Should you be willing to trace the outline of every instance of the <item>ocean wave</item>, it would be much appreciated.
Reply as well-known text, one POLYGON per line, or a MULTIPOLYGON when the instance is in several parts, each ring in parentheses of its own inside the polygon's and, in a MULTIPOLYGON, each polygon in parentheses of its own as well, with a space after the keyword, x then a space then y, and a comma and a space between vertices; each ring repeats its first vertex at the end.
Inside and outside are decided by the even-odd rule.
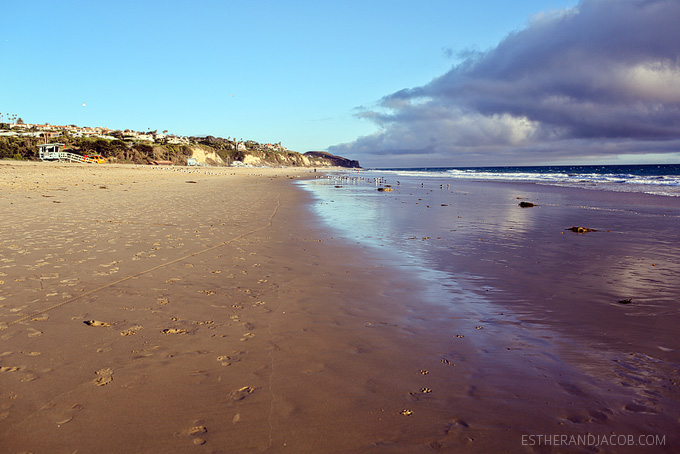
POLYGON ((680 165, 659 165, 657 166, 590 166, 503 168, 452 168, 402 169, 377 169, 369 172, 384 176, 391 175, 395 177, 407 179, 415 178, 422 179, 453 179, 460 180, 526 182, 565 186, 584 187, 625 192, 643 192, 657 195, 680 196, 680 165))

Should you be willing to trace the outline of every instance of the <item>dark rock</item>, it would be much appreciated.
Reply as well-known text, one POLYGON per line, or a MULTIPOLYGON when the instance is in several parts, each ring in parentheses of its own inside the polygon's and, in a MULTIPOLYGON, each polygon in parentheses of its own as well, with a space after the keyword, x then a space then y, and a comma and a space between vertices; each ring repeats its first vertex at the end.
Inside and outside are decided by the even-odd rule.
POLYGON ((582 233, 593 232, 597 231, 596 229, 581 227, 575 226, 573 226, 567 229, 568 230, 578 233, 582 233))
POLYGON ((534 203, 522 201, 518 205, 523 208, 532 207, 536 206, 534 203))

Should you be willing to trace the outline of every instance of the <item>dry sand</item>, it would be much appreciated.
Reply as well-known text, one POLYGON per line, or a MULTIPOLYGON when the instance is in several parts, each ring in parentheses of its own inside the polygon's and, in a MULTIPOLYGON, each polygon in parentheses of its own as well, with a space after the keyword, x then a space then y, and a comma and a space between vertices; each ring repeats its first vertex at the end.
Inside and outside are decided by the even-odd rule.
MULTIPOLYGON (((547 358, 539 351, 521 350, 522 339, 478 342, 455 333, 491 333, 470 325, 473 319, 419 304, 424 283, 388 266, 364 250, 333 237, 309 212, 310 196, 289 184, 292 178, 311 176, 302 170, 223 169, 214 171, 141 167, 0 163, 0 408, 0 453, 183 453, 280 452, 303 453, 344 452, 591 452, 588 448, 523 447, 521 434, 588 433, 592 422, 637 434, 641 429, 621 412, 629 404, 628 414, 646 414, 617 389, 605 391, 562 365, 553 365, 563 376, 559 383, 541 376, 547 358)), ((661 419, 655 433, 669 432, 678 423, 677 416, 661 419)), ((670 390, 677 396, 677 383, 667 385, 670 390)))
POLYGON ((437 358, 425 362, 398 323, 400 309, 384 310, 385 305, 409 289, 403 279, 370 262, 362 253, 324 235, 305 208, 305 194, 291 186, 288 179, 305 171, 248 169, 215 171, 216 175, 145 167, 2 163, 0 167, 1 247, 0 276, 0 453, 146 452, 329 452, 366 450, 417 433, 415 420, 400 414, 430 381, 419 371, 434 367, 450 372, 437 358))

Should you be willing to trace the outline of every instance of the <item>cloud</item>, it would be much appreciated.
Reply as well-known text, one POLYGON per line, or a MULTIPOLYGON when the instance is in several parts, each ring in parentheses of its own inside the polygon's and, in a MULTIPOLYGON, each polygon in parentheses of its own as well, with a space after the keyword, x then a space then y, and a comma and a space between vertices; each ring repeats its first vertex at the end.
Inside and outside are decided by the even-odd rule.
POLYGON ((466 60, 424 86, 406 89, 386 96, 375 106, 363 109, 356 115, 375 123, 380 129, 375 134, 329 148, 331 152, 386 165, 392 160, 417 165, 431 161, 437 165, 542 163, 593 158, 604 159, 627 153, 677 153, 680 140, 680 43, 680 3, 675 0, 582 0, 576 8, 535 15, 525 29, 510 34, 494 48, 482 53, 471 53, 466 60))

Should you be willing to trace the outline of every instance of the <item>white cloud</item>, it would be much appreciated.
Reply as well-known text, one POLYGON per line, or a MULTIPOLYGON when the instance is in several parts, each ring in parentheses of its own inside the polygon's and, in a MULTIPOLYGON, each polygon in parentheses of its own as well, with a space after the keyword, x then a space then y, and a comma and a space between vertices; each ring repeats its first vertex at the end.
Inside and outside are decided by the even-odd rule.
POLYGON ((366 157, 387 160, 392 156, 435 157, 452 165, 474 158, 489 164, 513 163, 517 160, 554 161, 595 156, 602 158, 622 153, 677 153, 680 136, 680 45, 680 3, 676 0, 582 0, 577 8, 534 16, 526 29, 511 34, 494 49, 476 54, 424 86, 406 89, 386 96, 375 107, 362 109, 358 115, 375 123, 381 132, 329 149, 362 161, 366 157), (640 150, 629 148, 634 143, 640 150))
POLYGON ((663 62, 656 62, 638 64, 624 70, 621 75, 622 83, 623 88, 639 98, 662 103, 671 102, 680 103, 680 67, 676 64, 667 61, 663 62))

